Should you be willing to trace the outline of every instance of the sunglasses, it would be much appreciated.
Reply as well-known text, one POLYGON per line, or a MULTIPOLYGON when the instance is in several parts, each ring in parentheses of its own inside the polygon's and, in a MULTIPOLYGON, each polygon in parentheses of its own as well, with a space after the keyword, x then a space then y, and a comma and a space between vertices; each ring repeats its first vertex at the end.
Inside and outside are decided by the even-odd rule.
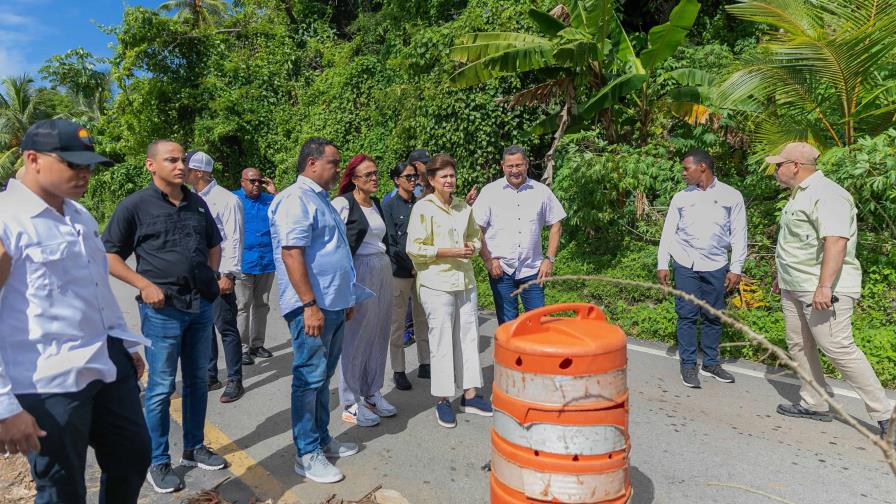
POLYGON ((265 180, 258 178, 252 178, 250 179, 244 178, 240 180, 242 180, 246 181, 251 185, 263 184, 265 180))
POLYGON ((355 177, 358 178, 368 181, 374 178, 378 178, 378 172, 374 171, 373 171, 363 174, 356 174, 355 177))
POLYGON ((396 178, 402 178, 409 182, 414 182, 418 181, 420 177, 419 176, 418 174, 409 174, 405 175, 400 175, 396 178))
POLYGON ((39 152, 38 154, 44 155, 52 158, 66 165, 70 169, 76 171, 84 170, 88 170, 93 171, 95 165, 91 164, 78 164, 70 162, 55 154, 51 153, 47 153, 39 152))

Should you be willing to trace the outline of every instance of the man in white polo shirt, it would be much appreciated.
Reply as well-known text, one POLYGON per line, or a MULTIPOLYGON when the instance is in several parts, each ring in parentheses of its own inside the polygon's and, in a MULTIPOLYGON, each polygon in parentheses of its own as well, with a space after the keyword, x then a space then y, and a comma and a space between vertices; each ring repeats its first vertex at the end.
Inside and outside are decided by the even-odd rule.
MULTIPOLYGON (((864 353, 857 346, 852 334, 851 317, 861 292, 861 267, 856 257, 857 237, 857 211, 852 196, 844 189, 815 168, 819 151, 809 144, 798 142, 786 145, 778 155, 766 158, 767 162, 775 166, 775 176, 779 183, 793 191, 781 215, 776 252, 777 276, 772 289, 781 294, 788 348, 793 359, 830 393, 818 355, 818 348, 824 353, 864 402, 869 416, 879 424, 882 436, 886 430, 893 406, 864 353)), ((781 415, 830 422, 832 418, 825 400, 806 384, 801 383, 799 404, 779 404, 777 411, 781 415)))
MULTIPOLYGON (((227 371, 226 387, 219 400, 223 403, 233 402, 241 398, 244 392, 242 381, 242 346, 240 334, 237 327, 237 306, 234 284, 236 278, 240 275, 243 237, 243 207, 238 197, 218 184, 212 176, 214 161, 209 155, 201 151, 191 151, 186 155, 188 172, 186 180, 206 203, 210 210, 214 221, 222 237, 221 248, 221 260, 217 276, 220 295, 213 303, 214 327, 220 335, 227 371)), ((218 353, 217 340, 213 334, 211 340, 211 351, 208 369, 208 389, 214 390, 222 387, 218 377, 218 353)))
POLYGON ((111 161, 95 153, 89 132, 70 120, 41 120, 27 130, 21 144, 24 166, 20 181, 11 180, 6 191, 0 194, 0 316, 3 327, 3 343, 0 347, 0 453, 26 453, 34 475, 37 504, 86 502, 85 474, 88 446, 92 447, 102 474, 99 480, 99 502, 136 504, 150 460, 150 438, 141 409, 138 380, 146 367, 137 349, 149 341, 129 331, 110 286, 108 263, 95 219, 77 201, 83 194, 96 164, 111 165, 111 161))
MULTIPOLYGON (((547 186, 527 177, 529 162, 524 149, 513 144, 504 151, 501 164, 504 177, 485 186, 473 206, 474 219, 483 231, 483 242, 480 254, 488 271, 499 324, 515 319, 519 312, 519 298, 511 294, 522 285, 533 280, 545 278, 551 275, 561 236, 561 221, 567 216, 560 202, 547 186), (549 227, 549 242, 544 256, 541 234, 544 227, 549 227)), ((520 295, 525 312, 545 305, 543 284, 529 286, 520 295)))

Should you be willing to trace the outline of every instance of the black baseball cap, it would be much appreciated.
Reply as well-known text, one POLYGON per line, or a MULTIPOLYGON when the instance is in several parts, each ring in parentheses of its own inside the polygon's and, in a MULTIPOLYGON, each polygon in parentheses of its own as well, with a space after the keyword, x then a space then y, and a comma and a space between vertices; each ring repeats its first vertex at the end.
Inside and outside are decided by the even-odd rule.
POLYGON ((421 162, 425 164, 429 163, 431 157, 428 151, 424 149, 418 149, 411 152, 408 157, 407 162, 410 163, 421 162))
POLYGON ((96 165, 113 166, 114 162, 94 152, 93 140, 87 129, 72 121, 61 119, 49 119, 39 121, 32 125, 25 134, 20 146, 21 151, 33 151, 56 154, 64 160, 77 165, 96 165))

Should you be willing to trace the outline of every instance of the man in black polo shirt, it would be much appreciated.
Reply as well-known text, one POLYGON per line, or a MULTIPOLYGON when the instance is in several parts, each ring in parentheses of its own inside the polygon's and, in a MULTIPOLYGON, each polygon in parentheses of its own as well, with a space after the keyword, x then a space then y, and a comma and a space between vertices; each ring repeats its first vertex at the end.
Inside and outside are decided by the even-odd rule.
POLYGON ((139 290, 138 301, 143 335, 153 344, 145 349, 149 378, 145 393, 144 412, 152 443, 152 461, 147 478, 157 492, 166 493, 182 489, 185 483, 171 468, 168 440, 170 424, 169 409, 171 396, 175 389, 178 361, 182 359, 184 448, 181 464, 211 470, 225 468, 225 460, 204 446, 203 432, 207 405, 207 369, 211 346, 212 303, 219 293, 216 277, 221 257, 221 236, 205 202, 183 184, 186 171, 184 149, 171 140, 158 140, 149 145, 145 166, 152 175, 152 182, 145 188, 132 194, 119 203, 103 234, 111 275, 139 290), (125 261, 133 252, 137 255, 137 267, 135 272, 125 261))

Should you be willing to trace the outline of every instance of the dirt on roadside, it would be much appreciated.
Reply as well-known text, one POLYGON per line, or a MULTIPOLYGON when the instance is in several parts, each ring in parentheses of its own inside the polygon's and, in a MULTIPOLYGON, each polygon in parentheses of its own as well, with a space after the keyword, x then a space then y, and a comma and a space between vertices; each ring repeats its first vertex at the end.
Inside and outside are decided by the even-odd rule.
POLYGON ((35 487, 31 477, 30 468, 26 458, 21 455, 14 455, 5 458, 0 455, 0 504, 20 504, 33 503, 35 495, 35 487))

